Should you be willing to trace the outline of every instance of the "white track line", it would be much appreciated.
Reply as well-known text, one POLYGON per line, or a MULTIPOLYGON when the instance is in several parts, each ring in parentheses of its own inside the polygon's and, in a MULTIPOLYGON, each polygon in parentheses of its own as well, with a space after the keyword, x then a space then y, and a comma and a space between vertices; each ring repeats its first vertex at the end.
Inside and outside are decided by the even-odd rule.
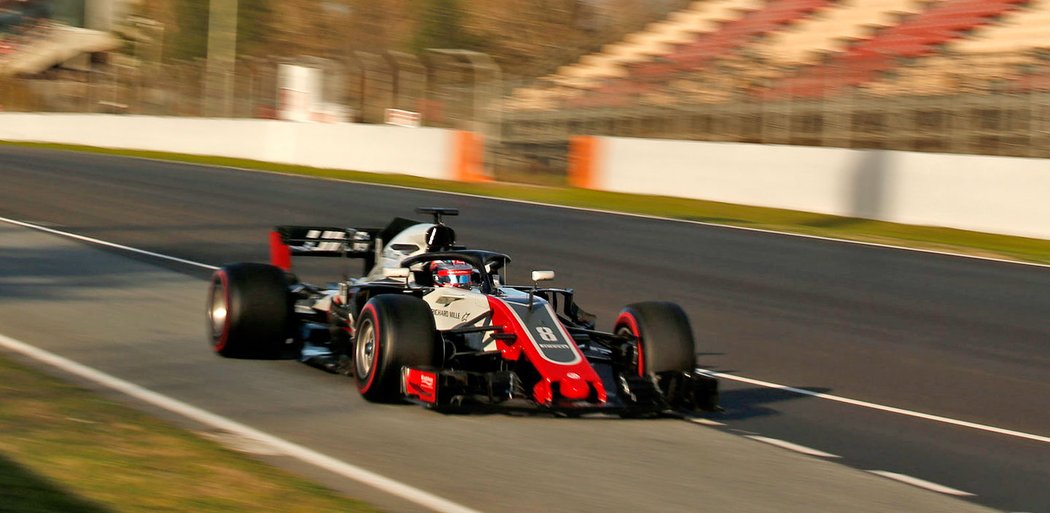
MULTIPOLYGON (((799 394, 853 405, 878 410, 949 424, 981 430, 1050 444, 1050 437, 1016 431, 924 413, 822 393, 787 386, 731 374, 726 374, 697 368, 696 371, 710 376, 793 392, 799 394)), ((119 249, 213 270, 218 269, 217 267, 121 245, 10 219, 0 216, 0 222, 6 222, 20 226, 91 243, 119 249)))
POLYGON ((725 426, 725 424, 723 423, 704 418, 692 417, 685 417, 688 421, 693 423, 702 425, 719 427, 720 426, 725 426))
POLYGON ((918 487, 939 493, 962 497, 974 497, 975 494, 963 491, 902 474, 887 471, 873 470, 868 470, 870 473, 918 487))
POLYGON ((304 462, 383 491, 435 511, 443 513, 481 513, 475 510, 351 464, 347 463, 202 409, 152 391, 15 339, 0 334, 0 346, 74 375, 122 393, 139 400, 216 429, 221 430, 246 438, 304 462))
POLYGON ((822 451, 786 441, 778 439, 755 435, 745 435, 745 437, 754 440, 803 454, 824 458, 841 458, 840 456, 822 451))
POLYGON ((19 226, 66 237, 81 241, 112 248, 161 259, 211 270, 216 270, 219 268, 214 266, 170 256, 135 248, 97 239, 58 230, 3 217, 0 217, 0 221, 19 226))
POLYGON ((747 383, 764 387, 783 390, 799 394, 876 410, 898 414, 932 421, 964 427, 1030 440, 1045 443, 1050 443, 1050 437, 1017 431, 930 414, 843 397, 825 393, 821 393, 741 376, 716 372, 703 369, 695 369, 699 372, 718 378, 747 383))

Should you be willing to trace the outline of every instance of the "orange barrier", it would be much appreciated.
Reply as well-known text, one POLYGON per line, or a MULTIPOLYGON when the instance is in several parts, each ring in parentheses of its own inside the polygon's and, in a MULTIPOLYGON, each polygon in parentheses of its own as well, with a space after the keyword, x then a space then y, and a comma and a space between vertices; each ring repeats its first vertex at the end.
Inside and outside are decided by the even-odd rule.
POLYGON ((451 176, 455 180, 463 182, 487 182, 492 180, 485 174, 484 163, 484 142, 482 136, 473 132, 460 130, 453 133, 453 147, 451 176))
POLYGON ((598 187, 598 161, 599 138, 592 136, 575 136, 570 138, 568 177, 569 184, 573 187, 593 189, 598 187))

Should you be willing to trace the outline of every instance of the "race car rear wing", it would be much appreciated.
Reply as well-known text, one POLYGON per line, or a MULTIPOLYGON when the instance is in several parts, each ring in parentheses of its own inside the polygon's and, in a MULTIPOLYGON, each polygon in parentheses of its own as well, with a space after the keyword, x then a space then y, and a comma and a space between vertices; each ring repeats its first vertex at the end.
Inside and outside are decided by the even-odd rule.
POLYGON ((277 227, 270 233, 270 256, 271 264, 287 271, 292 269, 291 257, 297 256, 364 258, 366 269, 375 263, 376 237, 381 230, 368 228, 362 229, 335 227, 302 226, 286 225, 277 227))

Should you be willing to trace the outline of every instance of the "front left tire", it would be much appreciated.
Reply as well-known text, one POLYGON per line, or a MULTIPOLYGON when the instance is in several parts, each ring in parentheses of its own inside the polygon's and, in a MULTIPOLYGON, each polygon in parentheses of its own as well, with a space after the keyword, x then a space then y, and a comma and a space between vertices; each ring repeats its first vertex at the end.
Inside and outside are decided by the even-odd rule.
POLYGON ((355 332, 354 351, 354 372, 359 392, 370 402, 397 402, 401 397, 400 375, 402 366, 421 367, 434 365, 438 345, 437 332, 430 307, 422 300, 413 296, 394 294, 383 294, 371 298, 361 310, 355 332))

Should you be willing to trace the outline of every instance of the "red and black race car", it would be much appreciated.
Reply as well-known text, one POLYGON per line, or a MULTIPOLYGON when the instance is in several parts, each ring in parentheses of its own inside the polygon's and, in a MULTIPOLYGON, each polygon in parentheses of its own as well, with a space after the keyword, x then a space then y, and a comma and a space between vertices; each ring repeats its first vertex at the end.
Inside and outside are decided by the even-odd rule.
POLYGON ((689 320, 680 306, 665 302, 644 302, 626 306, 615 320, 612 332, 596 331, 593 317, 575 303, 572 289, 538 287, 539 282, 554 279, 554 271, 532 271, 533 286, 507 286, 504 273, 511 257, 501 253, 461 247, 443 217, 459 214, 454 208, 419 208, 417 212, 434 216, 432 223, 396 218, 384 229, 280 226, 271 233, 271 264, 243 263, 225 265, 212 276, 207 312, 213 350, 224 357, 273 358, 292 353, 308 364, 354 376, 360 393, 368 400, 381 402, 414 401, 442 411, 482 408, 546 410, 569 415, 597 412, 613 412, 633 416, 717 408, 717 380, 696 372, 694 340, 689 320), (292 256, 322 256, 363 260, 365 274, 323 287, 300 282, 291 271, 292 256))

